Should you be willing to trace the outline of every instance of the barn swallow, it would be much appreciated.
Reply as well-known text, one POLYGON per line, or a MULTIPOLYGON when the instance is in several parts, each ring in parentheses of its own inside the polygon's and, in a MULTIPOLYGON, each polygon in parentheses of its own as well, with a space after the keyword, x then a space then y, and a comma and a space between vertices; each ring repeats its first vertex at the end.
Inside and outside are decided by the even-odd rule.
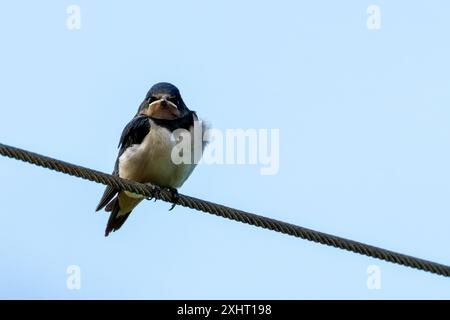
MULTIPOLYGON (((177 87, 169 83, 161 82, 151 87, 133 119, 126 125, 120 138, 118 155, 113 174, 122 178, 144 183, 151 183, 175 191, 185 182, 195 168, 196 164, 184 163, 176 164, 172 161, 171 154, 176 141, 173 137, 173 131, 182 128, 190 131, 193 137, 194 121, 198 120, 196 112, 190 111, 184 102, 177 87)), ((134 209, 145 197, 126 191, 120 191, 108 185, 96 209, 98 211, 104 208, 106 212, 111 212, 104 235, 108 236, 110 232, 118 230, 124 223, 134 209)))

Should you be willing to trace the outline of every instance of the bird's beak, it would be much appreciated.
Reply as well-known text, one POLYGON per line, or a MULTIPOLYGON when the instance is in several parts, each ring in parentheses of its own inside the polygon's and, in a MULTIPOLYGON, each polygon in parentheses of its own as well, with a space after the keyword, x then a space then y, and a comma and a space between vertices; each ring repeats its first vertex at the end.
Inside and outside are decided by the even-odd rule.
POLYGON ((176 119, 180 117, 180 112, 177 105, 168 100, 168 97, 164 96, 160 99, 155 101, 150 104, 149 105, 145 112, 148 116, 157 119, 172 120, 176 119))

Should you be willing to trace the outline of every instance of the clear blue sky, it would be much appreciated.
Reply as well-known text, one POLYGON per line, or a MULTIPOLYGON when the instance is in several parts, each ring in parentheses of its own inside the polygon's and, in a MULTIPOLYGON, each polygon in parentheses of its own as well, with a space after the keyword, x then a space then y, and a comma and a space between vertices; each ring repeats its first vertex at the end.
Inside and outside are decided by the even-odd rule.
MULTIPOLYGON (((0 87, 0 141, 103 171, 112 171, 121 129, 134 114, 149 87, 157 81, 171 81, 179 87, 187 104, 218 128, 280 128, 280 171, 274 176, 260 176, 258 165, 200 166, 182 188, 181 192, 315 229, 447 264, 450 260, 450 82, 449 1, 416 2, 405 1, 317 1, 301 4, 297 1, 204 1, 152 1, 133 3, 122 1, 92 1, 60 2, 10 1, 3 3, 0 15, 0 87), (72 3, 81 6, 81 30, 69 31, 66 26, 66 7, 72 3), (366 8, 373 3, 381 8, 381 30, 368 30, 366 8)), ((167 203, 142 202, 122 229, 106 239, 103 234, 108 214, 93 212, 105 187, 0 157, 0 298, 170 298, 265 298, 269 299, 328 298, 390 299, 395 298, 450 298, 450 280, 440 277, 178 207, 169 214, 167 203), (81 290, 68 290, 66 267, 77 264, 81 269, 81 290), (366 267, 375 264, 381 269, 381 290, 368 290, 366 267)))

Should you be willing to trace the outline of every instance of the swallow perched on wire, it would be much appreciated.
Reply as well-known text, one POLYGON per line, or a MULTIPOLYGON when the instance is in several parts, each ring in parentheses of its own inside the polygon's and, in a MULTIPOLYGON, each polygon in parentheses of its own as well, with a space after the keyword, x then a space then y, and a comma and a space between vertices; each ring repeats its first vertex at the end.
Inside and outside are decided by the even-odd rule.
MULTIPOLYGON (((173 135, 174 130, 184 129, 189 131, 193 138, 194 122, 198 120, 196 113, 188 109, 182 98, 178 88, 169 83, 161 82, 151 87, 140 106, 136 115, 125 127, 120 138, 118 155, 113 174, 122 178, 144 183, 151 183, 172 190, 176 195, 176 189, 180 187, 190 175, 196 166, 196 162, 175 164, 172 158, 172 150, 177 142, 173 135)), ((96 211, 103 209, 111 213, 105 231, 105 236, 108 236, 110 232, 118 230, 124 223, 134 209, 145 197, 126 191, 120 191, 108 185, 97 207, 96 211)), ((201 147, 203 151, 204 144, 201 140, 201 147)))

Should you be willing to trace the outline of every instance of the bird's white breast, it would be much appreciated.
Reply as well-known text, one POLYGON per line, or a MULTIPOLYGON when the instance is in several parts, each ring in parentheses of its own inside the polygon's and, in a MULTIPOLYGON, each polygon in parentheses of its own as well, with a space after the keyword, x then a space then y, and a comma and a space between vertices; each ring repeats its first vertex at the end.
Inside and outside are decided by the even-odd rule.
POLYGON ((126 149, 119 159, 119 177, 144 183, 149 182, 164 187, 169 187, 176 188, 180 187, 193 171, 195 164, 181 164, 177 165, 173 163, 171 156, 173 148, 177 143, 169 130, 155 124, 151 120, 151 129, 141 144, 135 144, 126 149))

